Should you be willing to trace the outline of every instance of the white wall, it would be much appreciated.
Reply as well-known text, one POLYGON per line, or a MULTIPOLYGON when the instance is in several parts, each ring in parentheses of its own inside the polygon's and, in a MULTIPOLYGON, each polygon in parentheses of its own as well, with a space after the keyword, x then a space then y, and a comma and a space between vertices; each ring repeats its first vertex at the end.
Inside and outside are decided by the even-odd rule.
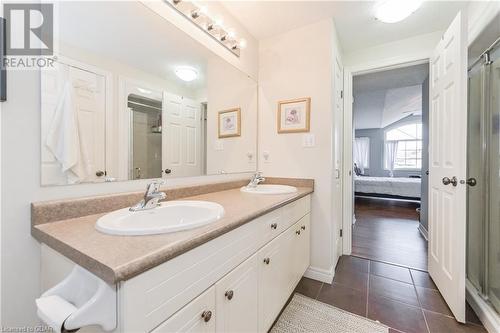
POLYGON ((344 65, 351 68, 360 67, 371 67, 372 64, 377 64, 377 66, 385 66, 382 64, 393 65, 399 63, 404 59, 403 61, 414 61, 429 58, 442 35, 441 31, 431 33, 417 36, 360 50, 344 54, 344 65))
POLYGON ((478 37, 483 30, 495 17, 500 11, 500 1, 493 1, 471 1, 468 5, 467 9, 468 27, 468 39, 469 45, 478 37))
POLYGON ((257 162, 257 115, 258 111, 257 98, 257 82, 237 70, 232 68, 219 58, 214 57, 208 60, 207 79, 208 108, 207 113, 207 174, 215 174, 231 172, 256 171, 257 162), (241 136, 218 139, 218 112, 241 107, 241 136), (252 159, 248 158, 247 154, 252 154, 252 159))
MULTIPOLYGON (((40 244, 30 235, 30 203, 36 201, 138 190, 144 189, 147 181, 141 181, 101 184, 92 184, 52 187, 40 187, 40 71, 8 71, 8 101, 2 104, 2 110, 0 114, 1 152, 2 167, 1 172, 1 256, 1 317, 3 326, 38 325, 34 300, 40 293, 39 275, 40 271, 40 244)), ((204 181, 213 180, 241 178, 243 175, 226 175, 224 176, 198 177, 186 179, 174 179, 169 181, 170 185, 199 183, 204 181)), ((251 51, 244 56, 245 67, 241 63, 241 70, 257 69, 257 58, 251 51)), ((222 54, 227 51, 207 36, 201 35, 197 38, 217 53, 222 54)), ((253 44, 253 39, 249 38, 249 46, 253 44)))
POLYGON ((333 44, 335 31, 333 20, 325 20, 261 41, 259 57, 259 170, 268 176, 315 178, 315 191, 312 197, 312 214, 311 269, 333 276, 334 256, 333 231, 335 227, 331 217, 332 197, 331 185, 332 181, 333 93, 333 44), (315 135, 316 147, 302 148, 303 133, 277 134, 277 101, 311 96, 311 128, 310 133, 315 135), (268 162, 261 156, 266 150, 270 155, 268 162))

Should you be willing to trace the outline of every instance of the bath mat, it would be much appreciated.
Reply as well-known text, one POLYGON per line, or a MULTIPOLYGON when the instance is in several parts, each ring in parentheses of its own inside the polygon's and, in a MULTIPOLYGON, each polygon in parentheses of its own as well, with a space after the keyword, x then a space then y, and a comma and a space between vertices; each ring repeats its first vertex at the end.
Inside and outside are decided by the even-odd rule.
POLYGON ((296 293, 279 318, 272 329, 270 333, 301 333, 305 332, 326 333, 388 333, 389 330, 387 326, 371 320, 315 300, 296 293))

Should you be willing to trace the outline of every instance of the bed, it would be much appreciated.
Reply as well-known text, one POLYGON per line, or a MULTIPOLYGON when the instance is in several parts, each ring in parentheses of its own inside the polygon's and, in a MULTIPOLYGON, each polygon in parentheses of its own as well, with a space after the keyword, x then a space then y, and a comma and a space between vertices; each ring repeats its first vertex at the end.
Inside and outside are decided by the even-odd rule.
POLYGON ((383 197, 400 198, 420 199, 421 195, 421 178, 384 177, 355 176, 355 195, 367 195, 383 197))

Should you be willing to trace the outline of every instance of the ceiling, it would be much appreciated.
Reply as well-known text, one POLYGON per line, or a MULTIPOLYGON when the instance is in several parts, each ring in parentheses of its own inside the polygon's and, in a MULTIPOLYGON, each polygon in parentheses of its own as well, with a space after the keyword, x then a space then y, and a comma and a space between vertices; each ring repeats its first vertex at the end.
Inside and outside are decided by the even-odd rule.
POLYGON ((422 84, 422 83, 429 74, 429 64, 427 63, 422 64, 382 71, 366 74, 354 76, 353 81, 353 91, 355 96, 364 93, 372 91, 378 91, 401 87, 405 87, 422 84))
POLYGON ((421 85, 428 76, 429 70, 429 64, 423 64, 355 76, 353 80, 354 110, 354 129, 383 128, 395 122, 411 115, 421 115, 422 97, 421 85))
POLYGON ((250 33, 260 40, 330 17, 334 18, 342 47, 345 53, 360 49, 436 31, 445 30, 459 10, 467 6, 468 1, 426 1, 413 15, 399 23, 387 24, 376 20, 373 16, 373 1, 261 1, 221 1, 228 11, 244 25, 250 33))

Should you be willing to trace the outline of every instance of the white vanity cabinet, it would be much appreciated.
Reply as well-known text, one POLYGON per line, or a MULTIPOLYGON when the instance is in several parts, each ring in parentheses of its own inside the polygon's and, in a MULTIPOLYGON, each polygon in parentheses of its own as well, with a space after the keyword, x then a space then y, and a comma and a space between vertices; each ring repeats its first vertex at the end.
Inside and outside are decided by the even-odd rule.
POLYGON ((153 331, 154 333, 175 332, 209 332, 213 324, 206 322, 206 312, 210 311, 211 320, 215 321, 215 332, 267 332, 275 320, 309 264, 309 213, 302 218, 221 279, 200 296, 190 303, 153 331), (185 326, 179 325, 179 318, 183 318, 185 326), (213 295, 210 301, 205 295, 213 295), (215 312, 211 310, 215 302, 215 312))
MULTIPOLYGON (((135 277, 119 283, 117 287, 118 322, 115 332, 125 333, 132 332, 267 332, 309 265, 310 237, 310 196, 308 195, 280 208, 274 210, 188 251, 135 277)), ((42 285, 51 286, 65 274, 54 274, 62 265, 53 257, 56 252, 43 246, 42 251, 42 285)), ((71 265, 66 264, 66 269, 70 271, 71 265)), ((56 254, 68 262, 66 258, 56 254)))

